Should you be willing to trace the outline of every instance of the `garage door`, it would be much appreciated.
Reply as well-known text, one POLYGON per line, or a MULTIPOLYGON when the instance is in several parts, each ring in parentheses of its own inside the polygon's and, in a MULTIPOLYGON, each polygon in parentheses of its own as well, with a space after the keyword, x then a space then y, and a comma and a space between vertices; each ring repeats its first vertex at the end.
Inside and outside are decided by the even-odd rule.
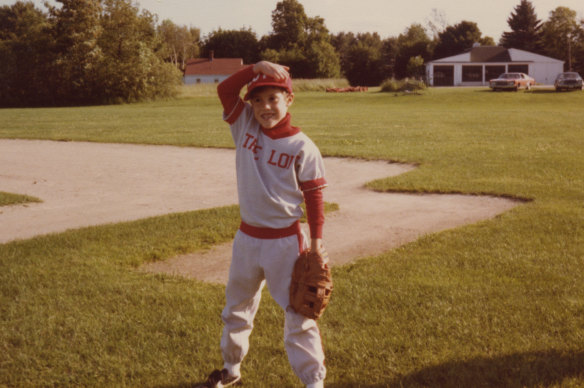
POLYGON ((434 72, 433 77, 433 86, 454 86, 454 66, 434 66, 433 69, 434 72))

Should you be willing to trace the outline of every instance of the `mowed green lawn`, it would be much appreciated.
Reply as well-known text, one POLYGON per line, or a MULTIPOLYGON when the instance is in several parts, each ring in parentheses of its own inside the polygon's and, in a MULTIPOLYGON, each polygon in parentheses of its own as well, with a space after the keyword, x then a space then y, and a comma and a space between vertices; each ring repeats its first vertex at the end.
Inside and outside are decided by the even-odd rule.
MULTIPOLYGON (((461 193, 498 195, 524 200, 520 206, 489 221, 430 235, 384 254, 334 269, 335 289, 332 301, 320 323, 328 365, 327 387, 513 387, 584 386, 584 94, 543 91, 493 94, 486 89, 430 89, 422 95, 383 94, 374 92, 352 94, 298 93, 292 109, 293 121, 315 140, 323 154, 415 163, 419 168, 404 175, 369 183, 372 189, 386 191, 461 193)), ((224 287, 170 276, 146 274, 135 269, 141 264, 204 248, 231 239, 238 225, 237 206, 158 217, 135 222, 89 228, 0 245, 0 386, 114 386, 189 387, 221 364, 219 341, 224 287)), ((0 137, 81 141, 145 143, 211 147, 232 147, 217 99, 204 93, 164 102, 114 106, 47 109, 0 109, 0 137)), ((288 365, 282 342, 284 317, 266 292, 243 369, 245 387, 301 386, 288 365)))

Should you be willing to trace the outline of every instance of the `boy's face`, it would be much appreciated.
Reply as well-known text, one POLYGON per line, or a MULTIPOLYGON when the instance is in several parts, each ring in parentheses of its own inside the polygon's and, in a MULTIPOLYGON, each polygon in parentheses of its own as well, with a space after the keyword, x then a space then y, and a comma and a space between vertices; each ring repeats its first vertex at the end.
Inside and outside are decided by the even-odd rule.
POLYGON ((254 112, 254 116, 263 128, 270 129, 277 125, 286 115, 289 107, 293 101, 294 95, 287 92, 277 87, 266 86, 254 92, 250 98, 250 101, 254 112))

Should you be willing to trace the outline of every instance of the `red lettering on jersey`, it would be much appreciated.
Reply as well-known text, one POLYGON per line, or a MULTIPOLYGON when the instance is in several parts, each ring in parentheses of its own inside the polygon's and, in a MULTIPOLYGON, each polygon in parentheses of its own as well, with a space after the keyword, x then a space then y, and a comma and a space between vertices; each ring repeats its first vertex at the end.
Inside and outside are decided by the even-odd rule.
POLYGON ((281 153, 276 159, 276 150, 272 150, 268 162, 268 164, 279 167, 279 168, 288 169, 293 163, 295 159, 295 157, 286 153, 281 153))
POLYGON ((276 166, 277 166, 276 162, 273 161, 273 158, 276 152, 275 150, 272 150, 271 153, 268 163, 269 164, 276 166))
POLYGON ((252 135, 248 133, 246 133, 246 139, 243 145, 244 148, 252 149, 248 146, 249 141, 253 139, 252 144, 252 145, 256 143, 257 141, 257 139, 252 135))
POLYGON ((292 156, 285 153, 281 153, 279 158, 278 161, 278 167, 283 168, 285 168, 284 169, 289 167, 289 160, 293 159, 292 158, 292 156))
POLYGON ((246 133, 246 138, 243 147, 247 149, 252 151, 256 156, 255 155, 254 159, 257 160, 260 158, 256 155, 258 154, 258 150, 260 150, 264 147, 258 146, 257 143, 258 139, 252 135, 248 133, 246 133))

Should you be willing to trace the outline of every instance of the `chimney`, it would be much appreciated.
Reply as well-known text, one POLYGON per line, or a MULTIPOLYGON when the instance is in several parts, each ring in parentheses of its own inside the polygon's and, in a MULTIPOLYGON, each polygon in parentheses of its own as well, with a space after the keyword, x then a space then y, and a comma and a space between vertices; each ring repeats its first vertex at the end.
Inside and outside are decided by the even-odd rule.
POLYGON ((214 50, 210 50, 209 58, 211 62, 214 60, 214 50))

